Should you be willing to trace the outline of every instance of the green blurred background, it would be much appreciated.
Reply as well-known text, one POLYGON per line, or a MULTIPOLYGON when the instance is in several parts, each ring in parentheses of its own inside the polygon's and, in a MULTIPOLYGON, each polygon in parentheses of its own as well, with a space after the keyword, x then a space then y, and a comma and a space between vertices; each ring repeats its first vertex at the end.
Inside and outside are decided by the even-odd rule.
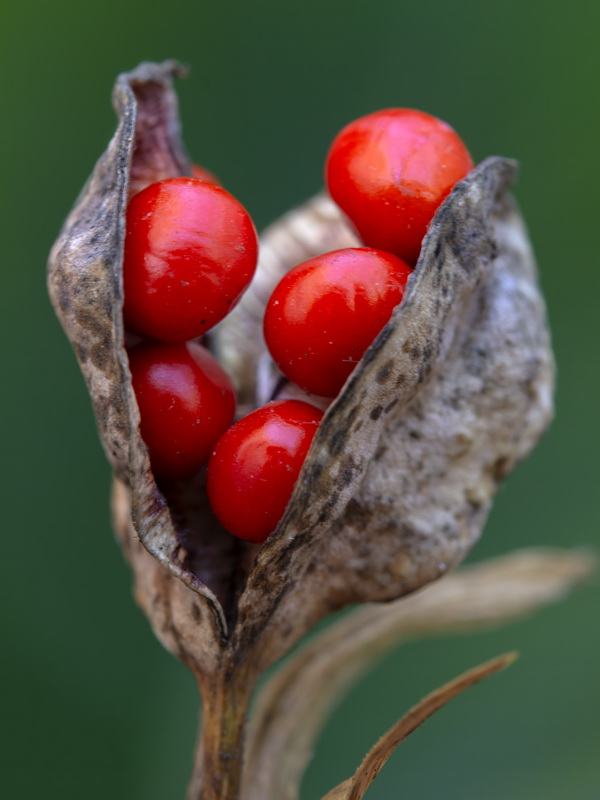
MULTIPOLYGON (((598 491, 599 464, 597 299, 600 289, 596 248, 599 108, 598 103, 600 6, 594 2, 505 0, 501 3, 389 0, 338 0, 139 3, 108 0, 87 6, 73 0, 5 6, 0 27, 3 85, 3 192, 2 344, 4 365, 1 582, 2 608, 0 787, 5 798, 159 800, 183 798, 195 733, 197 701, 191 676, 158 646, 131 598, 130 577, 111 535, 107 504, 109 476, 75 360, 46 300, 44 270, 48 251, 69 208, 114 128, 109 92, 115 75, 141 61, 177 57, 192 66, 191 78, 179 85, 186 142, 194 158, 215 172, 251 211, 259 228, 321 187, 323 157, 335 131, 354 117, 391 104, 419 107, 448 120, 463 136, 478 161, 492 152, 514 157, 523 163, 517 191, 540 261, 560 371, 557 420, 537 451, 500 492, 484 537, 470 558, 477 560, 521 546, 599 544, 598 491)), ((517 666, 460 699, 433 719, 397 752, 368 795, 374 800, 400 797, 533 800, 596 800, 600 795, 600 646, 598 642, 598 585, 592 584, 528 621, 496 632, 417 643, 398 649, 362 682, 329 723, 303 786, 303 797, 313 800, 351 773, 368 747, 408 707, 430 689, 476 663, 513 647, 523 654, 517 666)))

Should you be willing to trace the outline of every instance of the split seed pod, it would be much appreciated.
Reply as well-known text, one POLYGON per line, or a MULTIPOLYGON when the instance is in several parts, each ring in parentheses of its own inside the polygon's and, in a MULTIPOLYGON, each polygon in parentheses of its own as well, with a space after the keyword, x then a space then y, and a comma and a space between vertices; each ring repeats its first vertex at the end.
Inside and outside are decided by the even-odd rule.
MULTIPOLYGON (((523 224, 508 191, 515 175, 515 163, 496 157, 487 159, 454 189, 433 220, 403 300, 325 414, 282 521, 262 549, 237 541, 222 530, 210 512, 202 483, 158 488, 139 429, 139 412, 131 384, 122 323, 122 266, 126 203, 131 194, 157 180, 191 173, 180 135, 172 78, 181 68, 172 61, 161 65, 144 64, 118 79, 113 96, 120 124, 71 213, 50 257, 49 282, 53 303, 76 353, 90 391, 102 441, 115 473, 115 525, 136 575, 137 596, 162 642, 193 669, 203 686, 238 675, 248 686, 324 615, 349 603, 394 599, 434 581, 462 559, 480 534, 499 483, 532 448, 552 417, 553 364, 543 303, 538 289, 534 261, 523 224)), ((265 232, 257 279, 235 311, 211 335, 211 348, 221 355, 249 406, 266 390, 256 374, 272 374, 262 339, 261 320, 267 298, 280 276, 297 263, 324 251, 357 244, 341 215, 325 197, 318 197, 265 232)))

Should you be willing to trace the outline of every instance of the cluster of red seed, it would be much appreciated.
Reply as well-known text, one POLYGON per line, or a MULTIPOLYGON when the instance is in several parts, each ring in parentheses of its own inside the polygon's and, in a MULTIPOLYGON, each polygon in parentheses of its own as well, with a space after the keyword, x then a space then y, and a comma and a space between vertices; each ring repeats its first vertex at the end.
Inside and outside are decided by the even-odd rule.
MULTIPOLYGON (((282 516, 323 413, 313 405, 296 400, 275 401, 253 412, 230 427, 235 413, 235 394, 228 376, 207 350, 195 341, 231 312, 250 282, 257 264, 258 244, 255 230, 247 211, 205 171, 195 167, 194 178, 176 178, 151 185, 133 197, 128 207, 124 265, 124 314, 126 329, 146 339, 129 350, 131 373, 141 416, 141 434, 149 449, 153 472, 159 480, 188 479, 207 464, 207 489, 212 508, 222 525, 232 534, 252 542, 264 542, 282 516)), ((435 212, 452 188, 474 165, 462 141, 448 125, 425 113, 406 109, 389 109, 363 117, 344 128, 331 146, 326 165, 327 186, 333 199, 348 216, 366 247, 335 251, 306 261, 286 274, 272 294, 265 313, 264 331, 268 349, 283 374, 307 393, 328 398, 335 397, 360 359, 401 301, 407 280, 418 258, 423 237, 435 212)))

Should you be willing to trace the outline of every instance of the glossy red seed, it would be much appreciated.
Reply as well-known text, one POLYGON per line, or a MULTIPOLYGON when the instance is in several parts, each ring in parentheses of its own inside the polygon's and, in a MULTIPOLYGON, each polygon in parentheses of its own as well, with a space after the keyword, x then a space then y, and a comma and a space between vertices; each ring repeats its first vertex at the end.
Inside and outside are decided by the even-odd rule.
POLYGON ((129 363, 135 392, 141 415, 141 434, 149 450, 153 472, 160 478, 186 478, 197 472, 208 460, 216 442, 232 422, 235 410, 235 394, 229 377, 206 349, 194 342, 169 344, 151 342, 135 346, 129 352, 129 363))
POLYGON ((284 512, 320 421, 323 415, 318 409, 302 401, 286 400, 271 403, 244 417, 226 432, 217 444, 210 460, 207 475, 207 486, 210 503, 221 524, 234 536, 255 543, 263 542, 274 531, 284 512))
POLYGON ((304 262, 287 273, 275 289, 267 305, 264 322, 265 340, 274 360, 285 375, 304 390, 325 397, 335 397, 366 350, 389 319, 394 308, 402 299, 407 280, 412 271, 404 261, 388 253, 371 249, 351 248, 331 252, 304 262))
POLYGON ((207 182, 190 178, 175 178, 153 184, 133 197, 128 206, 123 272, 124 288, 124 316, 126 327, 132 332, 164 341, 185 341, 202 335, 223 318, 236 305, 255 272, 258 248, 257 237, 251 218, 239 202, 223 189, 207 182))
POLYGON ((435 117, 417 110, 392 108, 376 112, 358 119, 346 126, 335 139, 327 156, 326 181, 331 197, 348 216, 366 245, 393 253, 414 265, 418 258, 423 237, 437 209, 456 183, 466 176, 473 167, 471 156, 460 138, 450 126, 435 117))

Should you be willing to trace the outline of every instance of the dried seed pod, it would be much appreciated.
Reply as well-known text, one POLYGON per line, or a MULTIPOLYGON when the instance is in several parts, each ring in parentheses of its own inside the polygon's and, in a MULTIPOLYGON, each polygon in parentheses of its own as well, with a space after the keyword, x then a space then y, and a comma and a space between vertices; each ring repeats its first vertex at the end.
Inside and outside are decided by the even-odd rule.
MULTIPOLYGON (((53 303, 77 354, 93 400, 102 440, 119 482, 117 494, 118 525, 137 576, 139 598, 163 642, 193 668, 200 679, 232 680, 236 673, 247 686, 323 615, 348 603, 396 598, 434 580, 463 558, 480 533, 499 481, 526 455, 550 421, 553 367, 543 303, 536 282, 535 266, 524 227, 508 191, 516 170, 513 162, 490 157, 457 186, 435 216, 404 299, 326 413, 281 524, 261 550, 228 537, 210 513, 201 482, 158 489, 139 430, 139 417, 123 342, 121 270, 126 202, 131 193, 158 179, 188 173, 189 165, 180 141, 176 100, 170 83, 178 65, 170 62, 162 65, 145 64, 118 79, 114 97, 119 120, 117 131, 71 214, 51 254, 49 281, 53 303), (134 536, 170 575, 150 564, 134 536)), ((355 242, 342 218, 329 201, 319 197, 269 230, 265 238, 256 284, 213 338, 212 347, 222 355, 249 405, 258 391, 256 376, 266 362, 259 321, 270 289, 280 274, 304 258, 355 242)))

